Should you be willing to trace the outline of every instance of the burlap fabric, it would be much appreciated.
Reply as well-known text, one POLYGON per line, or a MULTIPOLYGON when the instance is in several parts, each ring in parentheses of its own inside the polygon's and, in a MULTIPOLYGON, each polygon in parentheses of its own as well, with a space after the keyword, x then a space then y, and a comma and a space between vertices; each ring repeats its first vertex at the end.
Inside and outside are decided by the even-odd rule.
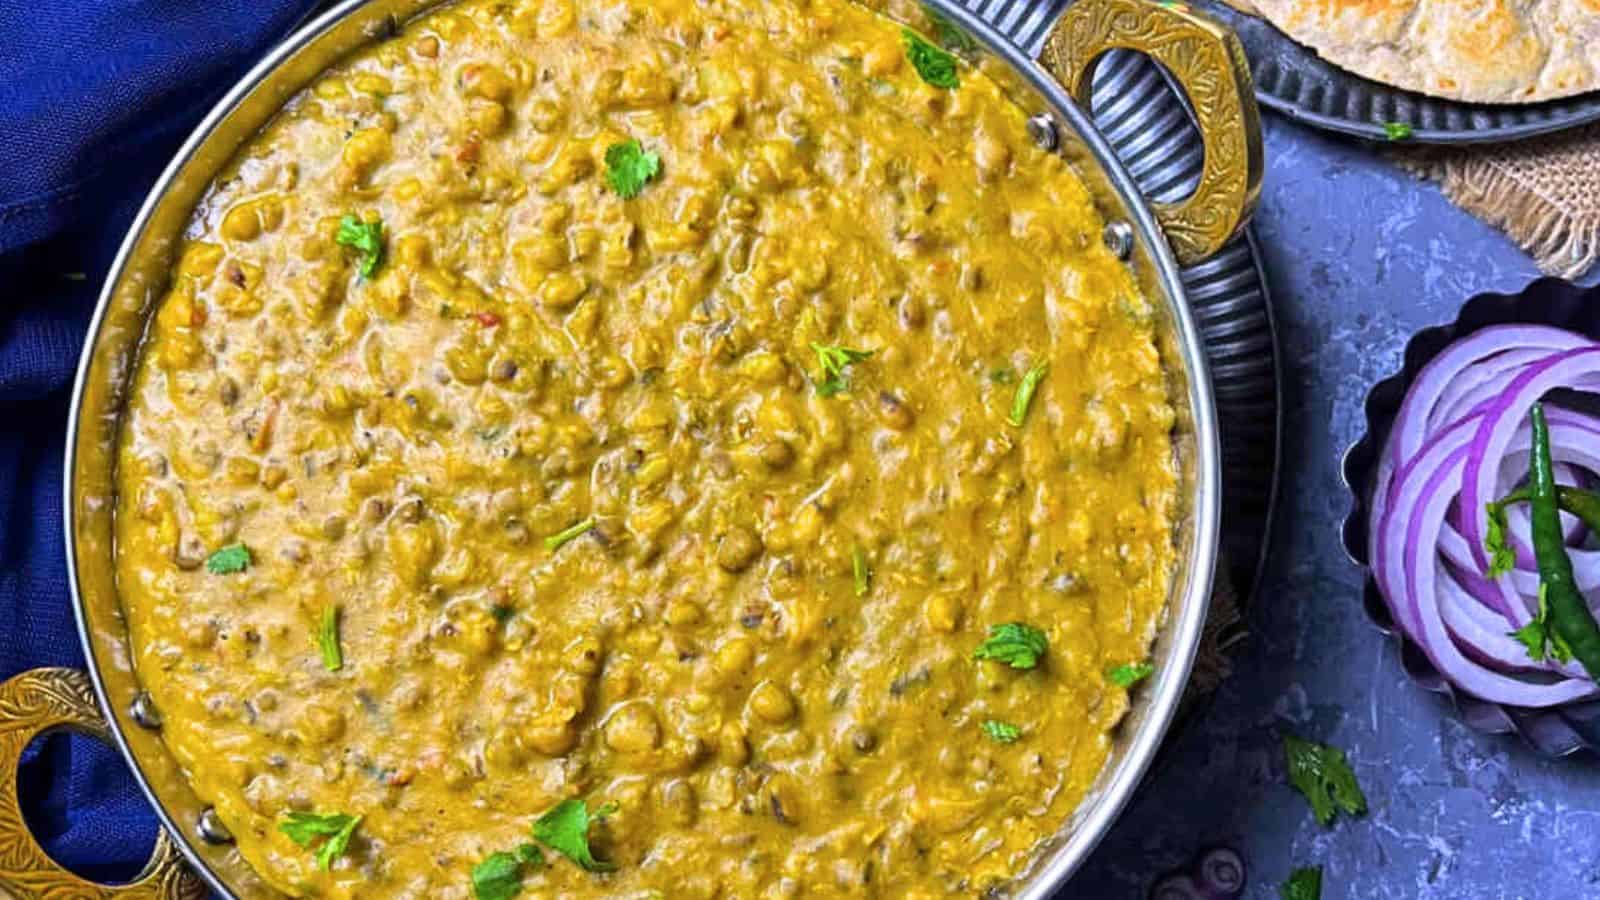
POLYGON ((1591 269, 1600 253, 1600 126, 1591 126, 1557 135, 1510 144, 1453 148, 1396 148, 1392 154, 1405 169, 1439 183, 1446 197, 1469 213, 1506 232, 1548 274, 1574 279, 1591 269))
POLYGON ((1190 704, 1214 692, 1231 672, 1230 651, 1246 634, 1235 589, 1230 578, 1226 558, 1218 562, 1208 616, 1186 693, 1185 704, 1190 704))

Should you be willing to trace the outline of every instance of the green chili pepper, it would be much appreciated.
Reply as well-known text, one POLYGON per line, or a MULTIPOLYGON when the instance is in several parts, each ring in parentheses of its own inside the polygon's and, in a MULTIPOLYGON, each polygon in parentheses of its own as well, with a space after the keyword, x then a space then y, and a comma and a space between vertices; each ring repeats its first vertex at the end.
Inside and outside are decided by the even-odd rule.
POLYGON ((1551 624, 1592 678, 1600 679, 1600 629, 1577 587, 1562 528, 1551 455, 1549 430, 1541 403, 1532 407, 1532 452, 1530 462, 1529 498, 1531 517, 1531 535, 1542 586, 1548 598, 1551 624))
MULTIPOLYGON (((1576 517, 1592 532, 1600 533, 1600 493, 1565 485, 1558 485, 1556 490, 1559 509, 1576 517)), ((1516 490, 1490 505, 1494 507, 1503 508, 1530 500, 1531 491, 1525 487, 1516 490)))

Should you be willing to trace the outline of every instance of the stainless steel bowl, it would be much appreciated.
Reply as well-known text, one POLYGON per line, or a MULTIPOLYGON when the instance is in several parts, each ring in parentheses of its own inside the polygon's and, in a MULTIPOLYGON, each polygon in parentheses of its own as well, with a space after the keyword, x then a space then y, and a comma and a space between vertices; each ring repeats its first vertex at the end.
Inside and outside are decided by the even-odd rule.
MULTIPOLYGON (((440 0, 348 0, 312 22, 264 58, 212 110, 182 147, 147 198, 113 265, 88 334, 75 389, 65 469, 65 540, 88 673, 41 669, 0 686, 0 860, 0 887, 24 896, 199 897, 207 887, 228 898, 274 896, 231 847, 231 839, 190 786, 160 740, 160 717, 140 688, 113 575, 114 464, 124 398, 149 317, 161 293, 184 227, 207 186, 242 144, 293 96, 343 56, 393 35, 404 21, 436 5, 440 0), (15 756, 38 731, 59 725, 114 739, 166 829, 143 876, 129 885, 110 887, 86 883, 49 860, 15 815, 15 756)), ((1081 806, 1039 853, 1018 884, 1017 896, 1043 899, 1068 879, 1125 806, 1157 750, 1183 694, 1204 624, 1219 540, 1220 452, 1213 392, 1199 335, 1177 269, 1217 251, 1245 225, 1258 197, 1263 163, 1259 122, 1242 49, 1228 30, 1180 3, 1139 0, 1079 0, 1052 24, 1040 58, 1031 58, 953 0, 926 0, 926 8, 968 32, 980 48, 979 65, 1028 113, 1034 138, 1071 161, 1109 224, 1106 233, 1159 311, 1160 347, 1178 417, 1174 432, 1184 502, 1176 538, 1179 557, 1164 624, 1152 654, 1159 673, 1139 694, 1118 733, 1111 761, 1081 806), (1113 47, 1147 52, 1184 88, 1206 146, 1196 194, 1176 205, 1147 202, 1077 101, 1086 100, 1094 61, 1113 47)), ((909 0, 873 0, 868 4, 899 20, 928 29, 927 10, 909 0)))

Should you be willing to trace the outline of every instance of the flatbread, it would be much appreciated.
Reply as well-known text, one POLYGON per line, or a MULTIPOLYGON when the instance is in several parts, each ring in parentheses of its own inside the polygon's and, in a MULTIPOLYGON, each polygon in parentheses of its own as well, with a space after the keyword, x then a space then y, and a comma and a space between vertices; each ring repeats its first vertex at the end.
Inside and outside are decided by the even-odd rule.
POLYGON ((1435 96, 1463 101, 1502 104, 1529 103, 1586 92, 1600 87, 1600 0, 1252 0, 1261 14, 1294 39, 1313 48, 1328 61, 1370 79, 1435 96))

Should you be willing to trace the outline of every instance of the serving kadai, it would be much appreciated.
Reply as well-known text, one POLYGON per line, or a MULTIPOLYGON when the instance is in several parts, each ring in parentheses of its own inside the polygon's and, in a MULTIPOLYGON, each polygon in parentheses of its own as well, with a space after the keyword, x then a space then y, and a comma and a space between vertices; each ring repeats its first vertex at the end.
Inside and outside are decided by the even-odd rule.
MULTIPOLYGON (((162 740, 256 871, 284 894, 329 897, 917 897, 980 893, 1026 870, 1039 843, 1062 829, 1102 768, 1164 610, 1175 564, 1174 414, 1149 301, 1101 238, 1104 223, 1072 166, 1029 139, 1025 113, 964 58, 960 35, 921 34, 838 0, 470 0, 429 13, 319 78, 236 154, 194 213, 138 359, 119 445, 116 569, 139 677, 163 715, 162 740)), ((1540 690, 1576 692, 1571 677, 1540 690)))

